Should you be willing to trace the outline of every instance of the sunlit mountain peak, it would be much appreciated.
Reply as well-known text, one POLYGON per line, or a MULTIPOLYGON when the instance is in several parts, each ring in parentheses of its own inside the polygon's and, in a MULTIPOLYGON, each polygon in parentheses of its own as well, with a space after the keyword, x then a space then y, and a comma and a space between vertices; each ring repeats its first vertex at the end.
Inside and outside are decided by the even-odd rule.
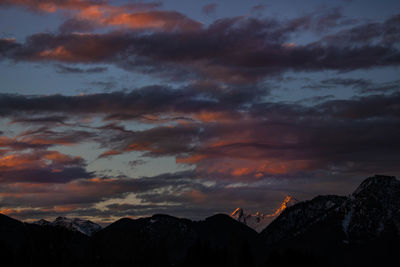
POLYGON ((258 232, 260 232, 273 220, 283 212, 286 208, 291 206, 297 203, 299 201, 291 195, 287 195, 284 199, 280 206, 274 212, 270 214, 264 214, 258 211, 253 214, 249 213, 249 214, 245 213, 242 208, 237 208, 231 213, 231 217, 240 222, 245 224, 258 232))

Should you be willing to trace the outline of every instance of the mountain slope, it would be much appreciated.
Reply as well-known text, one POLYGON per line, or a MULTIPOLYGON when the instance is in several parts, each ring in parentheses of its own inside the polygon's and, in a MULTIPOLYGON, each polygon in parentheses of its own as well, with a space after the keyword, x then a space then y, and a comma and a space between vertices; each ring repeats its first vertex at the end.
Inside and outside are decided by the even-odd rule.
POLYGON ((284 199, 279 208, 277 208, 275 212, 271 214, 264 214, 257 212, 254 214, 248 214, 244 212, 242 208, 238 208, 231 213, 231 217, 240 222, 248 226, 258 232, 260 232, 265 229, 268 224, 269 224, 277 217, 288 207, 289 207, 299 202, 293 197, 289 195, 284 199))
POLYGON ((95 234, 92 239, 92 258, 94 266, 215 266, 216 262, 220 266, 243 266, 241 262, 251 262, 256 256, 254 249, 257 245, 258 236, 255 231, 225 215, 218 214, 201 221, 195 222, 166 215, 155 215, 149 218, 142 218, 135 220, 127 218, 121 219, 95 234))
POLYGON ((397 257, 397 251, 400 246, 400 182, 393 177, 376 175, 367 179, 349 197, 329 196, 320 196, 308 201, 299 203, 287 209, 260 234, 262 241, 270 254, 274 250, 282 253, 282 258, 287 257, 284 251, 299 251, 303 253, 312 253, 317 261, 332 266, 398 266, 397 257))
POLYGON ((141 266, 148 264, 148 266, 161 266, 167 262, 178 262, 182 261, 189 247, 193 245, 195 241, 195 234, 191 226, 191 221, 185 219, 181 219, 166 215, 155 215, 149 218, 142 218, 135 220, 127 218, 120 219, 92 236, 92 251, 94 255, 93 261, 96 266, 117 266, 127 264, 141 266))
POLYGON ((94 233, 102 229, 103 228, 99 225, 90 221, 91 220, 82 220, 78 218, 70 219, 71 218, 62 217, 58 217, 52 222, 50 222, 43 219, 33 223, 43 226, 47 226, 49 225, 53 226, 62 227, 73 231, 77 231, 84 234, 88 236, 90 236, 94 233))
POLYGON ((4 215, 0 213, 0 266, 39 266, 43 267, 50 266, 88 266, 85 262, 85 256, 87 251, 88 237, 76 231, 72 231, 67 229, 49 225, 43 226, 21 222, 4 215))

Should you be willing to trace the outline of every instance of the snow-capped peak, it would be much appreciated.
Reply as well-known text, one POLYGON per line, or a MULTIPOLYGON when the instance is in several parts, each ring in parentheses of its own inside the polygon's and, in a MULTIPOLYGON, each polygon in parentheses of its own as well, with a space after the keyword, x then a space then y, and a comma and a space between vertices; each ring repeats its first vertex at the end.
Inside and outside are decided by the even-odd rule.
POLYGON ((66 228, 70 230, 77 231, 89 236, 98 231, 102 228, 101 226, 88 220, 84 220, 77 218, 69 219, 71 218, 63 217, 58 217, 52 222, 50 222, 42 219, 33 223, 44 226, 47 225, 56 226, 66 228))
POLYGON ((241 217, 242 219, 243 213, 243 209, 241 208, 237 208, 236 210, 232 212, 231 217, 237 219, 238 221, 241 217))
POLYGON ((282 213, 286 208, 292 206, 298 202, 298 200, 293 197, 289 195, 287 195, 279 208, 272 214, 266 215, 270 217, 275 217, 282 213))
POLYGON ((295 204, 299 202, 293 197, 289 195, 285 197, 285 198, 279 208, 276 209, 276 211, 270 214, 265 214, 258 212, 254 214, 248 214, 244 212, 242 208, 238 208, 231 213, 231 217, 240 222, 245 224, 258 232, 260 232, 273 220, 283 212, 286 208, 295 204))

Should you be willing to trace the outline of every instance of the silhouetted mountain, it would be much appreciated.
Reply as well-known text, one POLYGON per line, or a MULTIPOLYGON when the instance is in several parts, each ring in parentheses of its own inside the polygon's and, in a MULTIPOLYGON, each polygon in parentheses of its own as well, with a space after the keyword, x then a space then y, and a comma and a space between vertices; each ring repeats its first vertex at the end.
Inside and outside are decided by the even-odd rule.
POLYGON ((88 237, 78 232, 58 227, 50 226, 41 226, 33 224, 25 223, 15 220, 7 216, 0 214, 0 266, 86 266, 84 263, 85 259, 85 255, 87 251, 88 237))
POLYGON ((351 196, 319 196, 311 200, 298 203, 285 209, 271 224, 259 234, 251 228, 227 215, 218 214, 201 221, 193 221, 165 215, 157 215, 147 218, 134 219, 123 218, 89 236, 82 233, 73 228, 42 221, 38 224, 23 223, 0 214, 0 266, 111 266, 191 266, 267 266, 271 267, 282 266, 399 266, 397 254, 400 247, 400 182, 393 177, 383 176, 375 176, 365 180, 351 196))
POLYGON ((163 215, 155 215, 150 218, 142 218, 135 220, 125 218, 119 220, 100 231, 93 236, 92 243, 92 260, 96 266, 122 266, 127 263, 130 266, 167 266, 171 263, 180 262, 184 259, 188 249, 195 243, 196 235, 191 226, 191 221, 184 219, 179 219, 171 216, 163 215))
POLYGON ((246 248, 246 260, 252 261, 254 257, 251 241, 255 245, 258 239, 256 232, 226 215, 220 214, 208 218, 204 221, 194 222, 165 215, 155 215, 150 218, 143 218, 135 220, 126 218, 119 220, 95 234, 92 240, 92 259, 95 266, 118 266, 126 264, 134 266, 174 266, 178 265, 189 266, 205 266, 202 264, 213 265, 216 261, 221 266, 244 266, 237 263, 245 260, 240 253, 246 248))
POLYGON ((24 262, 20 255, 26 255, 29 248, 29 243, 27 233, 23 223, 2 214, 0 214, 0 260, 3 266, 14 264, 17 266, 22 266, 24 262))
POLYGON ((197 234, 197 242, 195 247, 191 249, 189 256, 184 266, 248 266, 250 267, 255 265, 259 255, 257 252, 260 246, 257 232, 243 224, 233 219, 229 216, 224 214, 218 214, 208 218, 204 221, 194 222, 194 228, 197 234))
POLYGON ((99 225, 90 221, 91 220, 82 220, 78 218, 74 218, 72 219, 64 217, 58 217, 52 222, 50 222, 46 220, 42 219, 38 221, 34 222, 34 224, 36 224, 44 226, 49 226, 49 225, 53 226, 62 227, 73 231, 77 231, 84 234, 88 236, 90 236, 94 233, 102 229, 103 228, 99 225))
POLYGON ((328 266, 399 266, 397 255, 400 248, 400 182, 394 177, 377 175, 366 179, 350 197, 327 196, 320 196, 308 201, 297 204, 287 209, 260 234, 265 247, 267 247, 272 256, 276 258, 286 258, 285 252, 289 251, 311 255, 314 262, 328 266))

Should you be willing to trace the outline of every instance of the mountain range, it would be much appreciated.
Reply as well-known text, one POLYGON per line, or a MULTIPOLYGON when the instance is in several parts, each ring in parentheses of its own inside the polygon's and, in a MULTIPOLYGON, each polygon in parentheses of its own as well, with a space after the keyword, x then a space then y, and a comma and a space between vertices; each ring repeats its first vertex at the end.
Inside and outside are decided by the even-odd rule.
POLYGON ((249 213, 245 213, 242 208, 238 208, 231 213, 231 217, 242 223, 259 232, 266 228, 266 226, 282 213, 286 208, 291 206, 297 203, 298 201, 297 199, 289 195, 287 195, 283 201, 278 209, 272 214, 265 214, 258 212, 253 214, 249 213))
POLYGON ((45 226, 51 226, 60 227, 68 229, 72 231, 77 231, 86 235, 90 236, 103 228, 99 225, 89 220, 82 220, 78 218, 74 218, 72 219, 64 217, 58 217, 52 222, 50 222, 46 220, 42 219, 33 223, 38 225, 45 226))
MULTIPOLYGON (((285 208, 279 211, 279 215, 264 229, 259 233, 244 223, 243 214, 233 214, 235 219, 228 215, 218 214, 201 221, 196 221, 164 215, 155 215, 151 217, 136 219, 123 218, 102 229, 97 229, 89 233, 74 227, 74 221, 59 217, 55 222, 25 223, 0 214, 0 266, 171 266, 334 266, 399 266, 398 253, 400 249, 400 182, 395 177, 379 175, 365 179, 351 196, 318 196, 311 200, 298 202, 293 205, 288 201, 285 208)), ((258 218, 263 218, 259 213, 258 218)))

